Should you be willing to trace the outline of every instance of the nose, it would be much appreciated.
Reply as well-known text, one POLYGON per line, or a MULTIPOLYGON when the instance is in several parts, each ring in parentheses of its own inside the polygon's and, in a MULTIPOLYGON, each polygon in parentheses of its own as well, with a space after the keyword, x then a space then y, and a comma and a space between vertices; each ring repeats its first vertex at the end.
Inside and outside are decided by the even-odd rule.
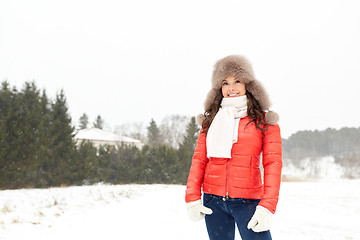
POLYGON ((234 84, 230 84, 229 86, 229 90, 232 91, 236 88, 235 87, 234 84))

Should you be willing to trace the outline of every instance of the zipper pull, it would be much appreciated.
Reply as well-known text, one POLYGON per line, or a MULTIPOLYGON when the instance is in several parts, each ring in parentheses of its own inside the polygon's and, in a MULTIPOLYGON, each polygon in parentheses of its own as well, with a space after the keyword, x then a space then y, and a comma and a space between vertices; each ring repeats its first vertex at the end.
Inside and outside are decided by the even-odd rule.
POLYGON ((229 195, 227 191, 226 196, 226 200, 229 200, 229 195))

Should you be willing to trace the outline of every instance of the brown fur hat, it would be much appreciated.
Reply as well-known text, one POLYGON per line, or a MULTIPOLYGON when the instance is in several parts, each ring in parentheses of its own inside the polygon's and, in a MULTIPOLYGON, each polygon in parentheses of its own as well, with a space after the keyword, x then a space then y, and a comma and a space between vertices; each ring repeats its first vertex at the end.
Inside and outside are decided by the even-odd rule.
MULTIPOLYGON (((209 109, 212 102, 214 101, 215 97, 222 86, 221 85, 222 81, 228 76, 233 76, 241 80, 246 86, 246 90, 250 92, 259 103, 262 110, 266 112, 265 119, 265 123, 272 125, 276 125, 279 119, 278 114, 269 110, 271 103, 267 93, 262 85, 259 81, 255 79, 254 73, 250 62, 244 57, 239 55, 230 55, 219 60, 215 63, 212 76, 212 88, 207 95, 204 105, 205 111, 209 109)), ((197 122, 201 125, 204 119, 204 115, 197 117, 197 122)))

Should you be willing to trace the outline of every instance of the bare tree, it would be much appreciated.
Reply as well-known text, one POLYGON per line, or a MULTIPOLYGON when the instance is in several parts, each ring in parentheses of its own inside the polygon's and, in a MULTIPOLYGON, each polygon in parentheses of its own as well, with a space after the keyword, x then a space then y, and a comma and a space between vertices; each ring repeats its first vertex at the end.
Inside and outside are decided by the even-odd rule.
POLYGON ((162 135, 164 139, 163 138, 163 143, 174 148, 178 148, 183 139, 186 132, 186 127, 190 120, 190 116, 176 115, 169 115, 164 118, 161 123, 159 127, 162 135))
POLYGON ((121 135, 126 136, 137 139, 143 142, 146 140, 146 129, 144 126, 143 122, 129 122, 116 126, 115 131, 115 132, 120 134, 121 135))

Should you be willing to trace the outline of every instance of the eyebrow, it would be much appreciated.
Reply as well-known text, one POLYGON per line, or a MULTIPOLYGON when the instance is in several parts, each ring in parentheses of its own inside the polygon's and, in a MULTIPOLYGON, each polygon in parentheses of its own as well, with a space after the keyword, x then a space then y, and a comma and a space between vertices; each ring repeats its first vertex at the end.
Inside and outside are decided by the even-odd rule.
MULTIPOLYGON (((240 79, 235 77, 234 80, 237 80, 242 81, 240 79)), ((229 80, 223 79, 222 82, 227 81, 229 80)))

